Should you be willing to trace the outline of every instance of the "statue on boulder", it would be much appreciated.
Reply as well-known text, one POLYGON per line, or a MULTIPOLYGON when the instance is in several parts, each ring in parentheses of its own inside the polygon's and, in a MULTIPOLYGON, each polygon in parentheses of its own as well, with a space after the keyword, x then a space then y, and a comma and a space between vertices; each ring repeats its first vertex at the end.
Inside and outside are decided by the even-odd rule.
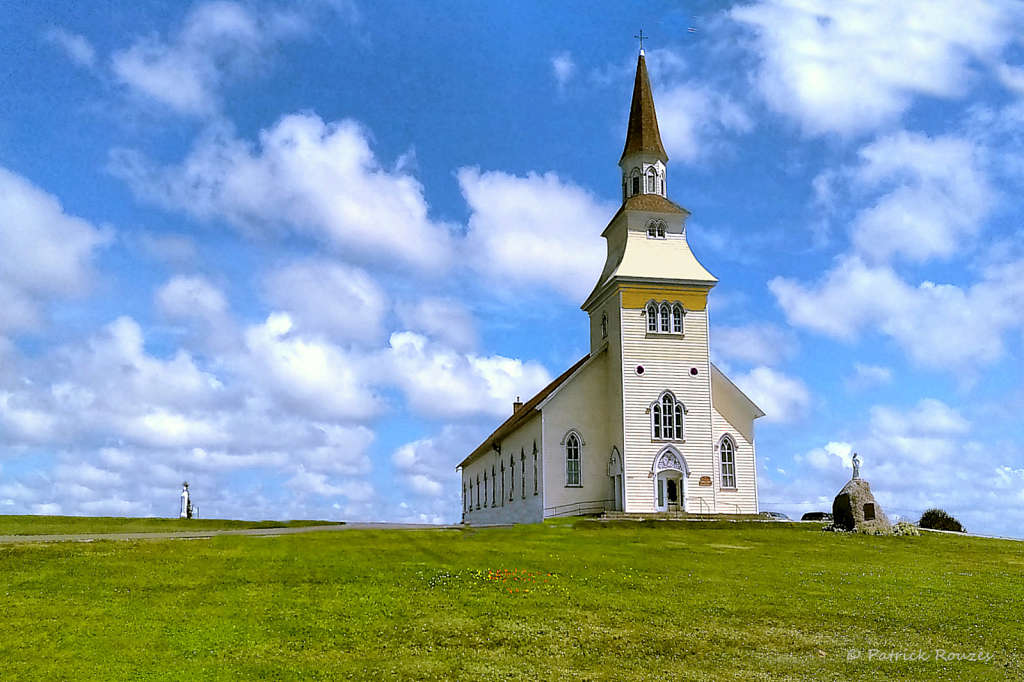
POLYGON ((853 458, 853 477, 844 487, 835 498, 833 504, 833 522, 836 527, 845 530, 865 530, 877 528, 890 528, 891 524, 883 511, 874 498, 867 481, 860 478, 860 460, 855 452, 853 458))

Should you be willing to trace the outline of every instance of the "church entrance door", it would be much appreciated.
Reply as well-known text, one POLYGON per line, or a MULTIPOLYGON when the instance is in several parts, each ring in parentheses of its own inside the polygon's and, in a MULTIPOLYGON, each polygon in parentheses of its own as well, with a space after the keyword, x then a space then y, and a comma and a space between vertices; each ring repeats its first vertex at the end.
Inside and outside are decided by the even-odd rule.
POLYGON ((683 509, 683 490, 681 478, 681 473, 677 471, 663 471, 657 475, 656 490, 656 507, 658 511, 679 511, 683 509))

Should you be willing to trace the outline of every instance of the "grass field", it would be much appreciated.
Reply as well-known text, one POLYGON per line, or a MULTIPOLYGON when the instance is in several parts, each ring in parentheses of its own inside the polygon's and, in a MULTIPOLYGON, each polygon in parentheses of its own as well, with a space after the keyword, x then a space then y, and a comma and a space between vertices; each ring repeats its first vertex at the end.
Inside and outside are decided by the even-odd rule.
POLYGON ((148 518, 48 516, 15 515, 0 515, 0 535, 28 535, 118 533, 193 531, 298 527, 338 523, 329 521, 247 521, 212 519, 148 518))
POLYGON ((332 680, 336 679, 397 680, 1023 680, 1024 543, 945 535, 899 538, 831 534, 805 524, 725 523, 610 524, 558 522, 541 526, 457 531, 350 531, 269 537, 218 537, 211 540, 71 543, 0 546, 0 623, 0 680, 332 680), (950 653, 991 655, 987 662, 935 659, 937 648, 950 653), (869 651, 926 657, 930 660, 880 660, 869 651))

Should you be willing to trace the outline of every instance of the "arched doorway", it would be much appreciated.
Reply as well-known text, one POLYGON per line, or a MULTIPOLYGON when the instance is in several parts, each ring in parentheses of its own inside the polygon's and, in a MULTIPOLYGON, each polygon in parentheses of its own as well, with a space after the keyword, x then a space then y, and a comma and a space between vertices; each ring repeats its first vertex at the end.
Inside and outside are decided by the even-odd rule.
POLYGON ((652 472, 654 476, 654 506, 658 512, 686 511, 686 485, 689 475, 689 469, 685 459, 675 448, 668 446, 656 456, 652 472))
POLYGON ((624 495, 623 484, 623 469, 621 456, 617 448, 613 446, 607 472, 610 479, 612 488, 612 494, 611 498, 613 511, 623 511, 623 499, 624 495))

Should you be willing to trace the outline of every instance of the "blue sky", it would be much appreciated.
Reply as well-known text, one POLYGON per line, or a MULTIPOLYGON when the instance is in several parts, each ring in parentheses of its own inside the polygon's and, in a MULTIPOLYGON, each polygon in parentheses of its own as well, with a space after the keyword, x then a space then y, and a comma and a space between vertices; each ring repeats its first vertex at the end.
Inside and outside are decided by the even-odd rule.
POLYGON ((578 309, 604 263, 602 230, 620 203, 618 172, 640 29, 648 36, 647 59, 669 166, 669 196, 690 210, 689 239, 698 258, 720 279, 710 302, 713 359, 769 414, 757 424, 761 507, 792 513, 826 508, 849 474, 852 451, 889 514, 914 517, 931 505, 945 508, 978 532, 1020 535, 1024 516, 1024 229, 1024 35, 1020 3, 986 1, 763 0, 752 2, 448 3, 440 11, 414 2, 119 2, 75 5, 38 1, 8 3, 0 22, 0 506, 5 513, 172 515, 186 477, 204 516, 449 521, 459 518, 457 462, 508 413, 516 396, 527 397, 587 352, 587 317, 578 309))

